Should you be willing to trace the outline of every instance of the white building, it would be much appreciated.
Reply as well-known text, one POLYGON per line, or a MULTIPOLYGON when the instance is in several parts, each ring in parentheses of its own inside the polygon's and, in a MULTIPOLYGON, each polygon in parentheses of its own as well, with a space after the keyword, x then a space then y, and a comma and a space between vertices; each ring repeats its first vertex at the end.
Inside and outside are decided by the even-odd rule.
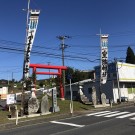
MULTIPOLYGON (((79 85, 82 85, 83 89, 82 90, 84 94, 91 102, 92 90, 92 86, 95 86, 97 94, 97 98, 100 99, 100 93, 102 92, 106 94, 106 97, 109 102, 109 99, 113 99, 114 103, 118 103, 116 102, 121 101, 129 100, 129 101, 133 100, 135 91, 135 65, 133 64, 124 63, 120 62, 117 62, 117 64, 115 63, 111 63, 108 65, 108 69, 107 82, 104 84, 100 84, 100 66, 96 66, 95 69, 95 80, 92 80, 90 79, 82 81, 72 84, 73 95, 73 99, 77 99, 78 94, 79 90, 79 85)), ((65 98, 69 99, 70 97, 70 88, 68 84, 66 87, 65 96, 65 98)))
POLYGON ((108 66, 108 71, 107 82, 105 84, 101 84, 101 87, 100 86, 99 77, 100 79, 100 67, 95 67, 96 81, 96 89, 100 89, 101 88, 101 92, 104 92, 106 95, 108 99, 113 99, 113 100, 116 104, 119 99, 119 101, 128 100, 133 100, 135 89, 135 65, 133 64, 124 63, 120 62, 117 62, 117 64, 115 63, 110 63, 108 66))

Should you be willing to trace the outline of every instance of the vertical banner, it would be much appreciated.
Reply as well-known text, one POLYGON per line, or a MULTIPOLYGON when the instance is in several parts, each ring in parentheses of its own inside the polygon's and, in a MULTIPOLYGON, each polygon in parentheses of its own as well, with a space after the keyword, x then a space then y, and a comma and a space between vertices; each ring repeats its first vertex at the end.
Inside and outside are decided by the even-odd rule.
POLYGON ((108 35, 101 35, 100 39, 101 37, 101 75, 100 79, 102 84, 105 84, 107 80, 107 76, 108 62, 108 35))
POLYGON ((40 11, 35 11, 37 10, 33 11, 31 9, 30 14, 28 26, 26 42, 24 57, 24 72, 23 70, 24 74, 23 72, 24 76, 24 79, 28 79, 29 75, 29 70, 30 58, 30 54, 34 40, 37 28, 38 22, 40 11))

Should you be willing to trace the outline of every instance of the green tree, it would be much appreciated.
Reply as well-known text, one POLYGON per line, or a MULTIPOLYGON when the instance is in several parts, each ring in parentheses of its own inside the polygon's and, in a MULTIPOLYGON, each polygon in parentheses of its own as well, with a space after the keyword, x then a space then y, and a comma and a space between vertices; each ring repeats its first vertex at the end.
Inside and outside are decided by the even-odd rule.
POLYGON ((43 87, 44 84, 42 80, 40 83, 39 81, 39 86, 42 87, 43 87))
POLYGON ((33 72, 31 78, 33 83, 35 83, 37 78, 36 74, 37 73, 33 72))
POLYGON ((26 83, 26 87, 25 90, 28 90, 26 91, 31 90, 32 80, 30 76, 25 82, 26 83))
POLYGON ((130 46, 127 48, 127 50, 126 63, 135 64, 135 56, 133 51, 130 46))
POLYGON ((68 67, 68 69, 66 71, 66 83, 69 84, 68 74, 69 75, 73 76, 72 77, 72 83, 73 83, 87 79, 91 79, 90 78, 92 79, 94 77, 93 74, 94 73, 81 71, 80 70, 72 68, 73 67, 68 67))

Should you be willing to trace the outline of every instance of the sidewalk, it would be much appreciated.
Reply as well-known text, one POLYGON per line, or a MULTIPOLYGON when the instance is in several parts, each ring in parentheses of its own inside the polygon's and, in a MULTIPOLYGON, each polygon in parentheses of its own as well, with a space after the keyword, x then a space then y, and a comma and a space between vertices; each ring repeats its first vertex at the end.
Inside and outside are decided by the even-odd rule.
POLYGON ((98 108, 94 108, 89 110, 81 111, 74 112, 74 113, 72 116, 70 113, 58 114, 59 113, 52 114, 46 117, 34 117, 30 119, 19 119, 18 121, 18 125, 16 125, 16 121, 14 120, 13 119, 11 123, 1 124, 0 127, 0 131, 5 130, 11 130, 11 129, 23 126, 29 125, 33 124, 32 125, 40 123, 43 123, 51 121, 56 120, 67 118, 78 116, 93 112, 104 110, 112 110, 112 109, 114 110, 120 108, 118 109, 123 108, 124 108, 128 106, 128 107, 130 106, 134 106, 134 103, 132 102, 127 102, 123 103, 115 105, 111 108, 112 107, 98 108))

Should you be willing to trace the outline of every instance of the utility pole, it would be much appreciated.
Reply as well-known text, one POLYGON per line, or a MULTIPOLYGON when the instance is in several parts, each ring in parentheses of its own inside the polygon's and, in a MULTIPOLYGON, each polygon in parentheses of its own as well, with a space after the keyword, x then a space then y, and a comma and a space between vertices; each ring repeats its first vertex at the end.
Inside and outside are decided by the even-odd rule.
POLYGON ((8 77, 7 75, 8 81, 8 87, 9 85, 9 70, 8 73, 8 77))
POLYGON ((14 75, 12 71, 12 89, 14 89, 14 79, 13 75, 14 75))
POLYGON ((72 38, 69 36, 57 36, 57 38, 61 41, 61 45, 60 49, 62 50, 62 65, 64 66, 65 65, 64 60, 64 51, 68 46, 69 45, 65 45, 65 39, 72 38))
MULTIPOLYGON (((69 36, 57 36, 57 38, 61 41, 61 45, 60 49, 62 50, 62 65, 65 66, 64 59, 64 51, 68 46, 69 45, 65 45, 65 39, 72 38, 69 36)), ((62 71, 63 75, 63 86, 65 92, 65 71, 64 70, 62 71)))
MULTIPOLYGON (((25 62, 24 60, 23 67, 23 77, 22 88, 22 92, 21 105, 21 110, 20 108, 21 116, 25 115, 24 114, 24 109, 25 95, 24 89, 26 86, 26 79, 24 73, 24 69, 26 60, 25 62)), ((30 10, 29 12, 30 8, 30 0, 28 0, 27 10, 25 11, 27 11, 26 24, 26 34, 25 41, 25 45, 27 44, 27 40, 28 32, 27 34, 28 30, 28 26, 29 18, 29 14, 30 10)), ((24 56, 26 53, 27 52, 24 52, 24 56)), ((23 8, 23 10, 24 10, 24 9, 23 8)), ((26 51, 26 48, 25 49, 26 51)))
POLYGON ((116 68, 117 81, 118 91, 119 97, 119 101, 121 104, 121 93, 119 83, 119 79, 118 66, 118 62, 116 58, 114 59, 116 68))

